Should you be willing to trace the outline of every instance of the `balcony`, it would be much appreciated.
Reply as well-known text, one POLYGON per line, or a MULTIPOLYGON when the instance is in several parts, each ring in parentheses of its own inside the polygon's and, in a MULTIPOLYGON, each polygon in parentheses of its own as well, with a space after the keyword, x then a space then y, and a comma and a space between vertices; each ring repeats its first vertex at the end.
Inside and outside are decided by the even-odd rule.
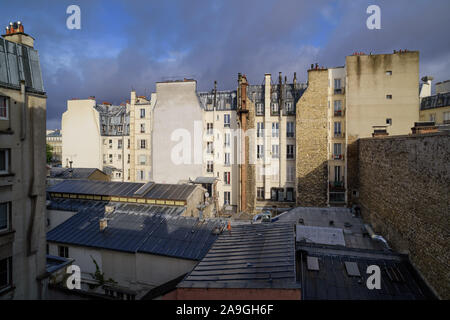
POLYGON ((330 191, 343 191, 345 190, 345 186, 343 181, 333 181, 329 183, 329 187, 330 191))
POLYGON ((344 160, 344 155, 342 154, 333 154, 332 156, 332 160, 344 160))
POLYGON ((334 132, 334 138, 343 138, 345 137, 345 133, 343 132, 334 132))
POLYGON ((343 88, 338 88, 334 89, 334 94, 337 95, 343 94, 345 93, 345 89, 343 88))
POLYGON ((345 113, 343 109, 339 110, 335 110, 334 112, 334 116, 337 117, 341 117, 345 115, 345 113))

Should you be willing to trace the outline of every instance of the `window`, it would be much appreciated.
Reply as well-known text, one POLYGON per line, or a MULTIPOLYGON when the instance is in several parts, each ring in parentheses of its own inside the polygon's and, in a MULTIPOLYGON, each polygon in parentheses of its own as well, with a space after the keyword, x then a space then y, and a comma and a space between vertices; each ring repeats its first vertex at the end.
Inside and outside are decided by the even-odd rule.
POLYGON ((207 161, 207 172, 209 173, 213 173, 213 161, 207 161))
POLYGON ((118 149, 122 149, 122 140, 118 140, 118 149))
POLYGON ((8 287, 11 286, 12 282, 12 257, 8 257, 8 258, 0 260, 0 289, 3 289, 8 287))
POLYGON ((386 95, 386 99, 391 100, 392 99, 392 95, 391 94, 387 94, 389 95, 386 95))
POLYGON ((341 122, 334 122, 334 135, 336 136, 340 136, 341 134, 341 122))
POLYGON ((6 97, 0 96, 0 120, 8 120, 9 116, 9 99, 6 97))
POLYGON ((226 133, 224 137, 225 138, 224 145, 225 147, 229 147, 231 144, 231 137, 230 133, 226 133))
POLYGON ((294 137, 295 135, 295 131, 294 122, 287 122, 287 137, 294 137))
POLYGON ((342 154, 341 151, 341 143, 334 143, 334 158, 336 159, 340 159, 342 154))
POLYGON ((145 174, 144 170, 138 170, 139 179, 141 180, 141 181, 145 179, 145 174))
POLYGON ((288 166, 287 168, 287 172, 286 179, 288 182, 294 182, 295 180, 295 166, 288 166))
POLYGON ((335 90, 340 90, 341 88, 341 79, 334 79, 334 86, 335 90))
POLYGON ((334 115, 337 116, 341 116, 342 114, 342 101, 340 100, 335 100, 334 103, 334 115))
POLYGON ((264 200, 265 196, 265 192, 264 187, 257 187, 257 199, 260 200, 264 200))
POLYGON ((0 203, 0 232, 5 231, 10 229, 9 223, 10 217, 10 203, 6 202, 4 203, 0 203))
POLYGON ((276 159, 279 158, 279 145, 272 145, 272 158, 276 159))
POLYGON ((122 125, 118 125, 117 128, 118 132, 121 133, 123 128, 123 126, 122 125))
POLYGON ((279 136, 279 123, 277 122, 273 122, 272 125, 272 137, 274 137, 278 138, 279 136))
POLYGON ((386 71, 386 75, 391 76, 392 75, 392 71, 388 70, 390 71, 386 71))
POLYGON ((230 204, 230 200, 231 192, 226 191, 225 193, 224 191, 224 205, 228 205, 230 204))
POLYGON ((231 176, 230 172, 224 172, 224 184, 226 185, 230 185, 231 181, 231 176))
POLYGON ((436 118, 436 114, 434 113, 430 114, 429 115, 429 121, 435 122, 436 118))
POLYGON ((207 123, 207 130, 206 134, 209 135, 213 135, 213 123, 207 123))
POLYGON ((213 142, 207 142, 207 153, 209 154, 213 154, 214 150, 213 152, 213 142))
POLYGON ((262 159, 264 156, 264 150, 263 145, 257 145, 257 159, 262 159))
POLYGON ((229 166, 231 164, 230 159, 230 153, 225 153, 225 160, 224 164, 227 166, 229 166))
POLYGON ((140 117, 141 119, 145 118, 145 109, 140 109, 140 117))
POLYGON ((127 144, 127 148, 130 149, 130 139, 128 139, 127 144))
POLYGON ((145 149, 146 147, 146 140, 140 140, 140 145, 141 149, 145 149))
POLYGON ((257 103, 256 106, 256 114, 259 115, 264 115, 264 107, 263 103, 257 103))
POLYGON ((113 144, 112 139, 109 139, 109 148, 112 149, 113 144))
POLYGON ((130 154, 128 154, 127 157, 127 163, 130 163, 130 154))
POLYGON ((9 173, 9 168, 10 160, 9 156, 10 150, 8 149, 0 149, 0 174, 4 174, 9 173))
POLYGON ((225 114, 224 117, 224 127, 230 127, 230 114, 225 114))
POLYGON ((271 104, 271 111, 272 115, 277 115, 279 112, 279 108, 278 103, 274 102, 272 103, 271 104))
POLYGON ((140 155, 139 158, 139 164, 141 165, 145 165, 146 163, 146 155, 140 155))
POLYGON ((109 163, 112 163, 113 161, 113 155, 111 154, 109 154, 109 163))
POLYGON ((295 145, 287 145, 287 149, 286 158, 289 159, 294 159, 295 157, 295 145))
POLYGON ((58 246, 58 254, 60 257, 67 258, 69 257, 69 248, 66 246, 58 246))
POLYGON ((140 124, 140 133, 145 133, 145 124, 141 123, 143 124, 140 124))
POLYGON ((448 123, 450 120, 450 112, 445 112, 444 111, 443 116, 444 123, 448 123))
POLYGON ((335 166, 334 169, 334 181, 337 182, 341 182, 342 178, 341 180, 341 166, 335 166))
POLYGON ((392 125, 392 119, 391 118, 387 118, 386 120, 386 124, 388 125, 392 125))
POLYGON ((121 154, 117 154, 118 161, 119 160, 121 160, 121 154))
POLYGON ((286 188, 286 201, 294 201, 294 189, 292 188, 286 188))
POLYGON ((116 178, 120 178, 121 177, 121 173, 120 172, 116 172, 116 178))
POLYGON ((264 133, 264 123, 262 122, 258 122, 257 125, 257 137, 263 137, 264 133))
POLYGON ((286 111, 288 114, 292 114, 294 112, 293 103, 294 102, 289 101, 287 102, 286 103, 286 111))

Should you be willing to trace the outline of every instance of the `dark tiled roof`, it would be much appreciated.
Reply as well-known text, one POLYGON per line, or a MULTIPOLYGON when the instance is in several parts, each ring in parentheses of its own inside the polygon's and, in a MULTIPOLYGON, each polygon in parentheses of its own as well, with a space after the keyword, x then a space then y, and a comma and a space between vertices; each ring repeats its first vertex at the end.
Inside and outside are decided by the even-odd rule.
MULTIPOLYGON (((145 185, 144 183, 116 182, 87 180, 66 180, 56 185, 52 186, 47 189, 48 192, 94 195, 131 197, 136 196, 135 194, 141 187, 145 185)), ((181 184, 160 184, 154 183, 145 194, 138 196, 142 198, 174 200, 186 200, 192 193, 196 187, 195 185, 181 184)))
POLYGON ((433 109, 437 108, 450 106, 450 92, 446 92, 448 93, 439 94, 423 98, 421 102, 420 110, 424 110, 433 109))
POLYGON ((222 224, 218 221, 206 221, 202 222, 195 218, 181 217, 184 208, 157 206, 109 203, 117 208, 111 213, 105 213, 104 206, 98 206, 85 208, 58 226, 47 233, 47 241, 59 243, 121 251, 133 253, 137 252, 161 255, 193 260, 201 260, 217 237, 211 231, 222 224), (104 217, 108 218, 106 230, 100 231, 99 220, 104 217))
POLYGON ((32 48, 27 46, 8 41, 0 37, 0 85, 2 85, 16 89, 20 89, 20 81, 24 80, 28 90, 38 93, 44 93, 44 90, 40 65, 38 52, 32 48))
POLYGON ((247 224, 234 226, 229 234, 227 230, 218 238, 205 257, 178 287, 193 288, 298 288, 300 284, 296 282, 295 265, 295 254, 294 229, 292 224, 275 223, 277 224, 247 224))
POLYGON ((298 248, 302 253, 299 269, 302 273, 302 298, 306 300, 413 300, 436 299, 433 294, 410 263, 407 257, 398 254, 355 249, 345 250, 332 250, 314 245, 306 245, 298 248), (367 274, 367 268, 371 265, 376 265, 380 267, 381 275, 381 289, 368 290, 366 283, 368 278, 371 274, 367 274), (318 259, 319 270, 308 270, 307 257, 314 257, 318 259), (345 264, 352 262, 360 276, 350 276, 345 264))
POLYGON ((62 168, 54 167, 50 169, 50 178, 69 179, 88 179, 92 173, 93 174, 98 169, 94 168, 62 168))
MULTIPOLYGON (((237 95, 236 91, 217 91, 216 96, 216 106, 215 110, 223 111, 226 110, 237 110, 237 95)), ((208 92, 198 93, 198 97, 200 101, 202 108, 206 111, 214 111, 214 91, 208 92)))

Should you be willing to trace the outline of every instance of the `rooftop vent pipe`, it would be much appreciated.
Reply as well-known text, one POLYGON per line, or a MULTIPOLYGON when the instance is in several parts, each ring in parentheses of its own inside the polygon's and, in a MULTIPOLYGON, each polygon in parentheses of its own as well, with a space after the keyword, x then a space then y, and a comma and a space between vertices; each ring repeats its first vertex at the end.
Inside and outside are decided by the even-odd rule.
POLYGON ((372 228, 368 224, 364 224, 364 226, 372 239, 375 240, 377 240, 383 242, 387 249, 390 250, 391 250, 390 246, 389 246, 387 241, 380 235, 375 234, 375 233, 372 228))

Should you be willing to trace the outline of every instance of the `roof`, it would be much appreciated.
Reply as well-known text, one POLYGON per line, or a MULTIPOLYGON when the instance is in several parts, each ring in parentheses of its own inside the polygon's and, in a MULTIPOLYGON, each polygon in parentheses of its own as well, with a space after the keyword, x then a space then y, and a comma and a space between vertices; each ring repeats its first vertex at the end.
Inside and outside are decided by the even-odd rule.
POLYGON ((427 97, 424 97, 421 102, 420 109, 420 110, 424 110, 433 109, 437 108, 450 106, 450 92, 439 94, 438 94, 427 97))
POLYGON ((96 171, 102 172, 96 168, 68 168, 52 167, 50 170, 50 178, 69 179, 87 179, 96 171))
POLYGON ((194 181, 195 184, 212 184, 217 180, 219 180, 215 177, 197 177, 194 181))
MULTIPOLYGON (((195 218, 181 216, 185 209, 174 207, 112 203, 107 204, 116 207, 112 213, 105 213, 104 206, 95 205, 90 207, 85 207, 73 216, 47 233, 47 241, 64 244, 134 253, 143 253, 160 255, 192 260, 201 260, 217 237, 211 230, 222 226, 220 221, 214 220, 201 221, 195 218), (107 218, 107 228, 100 232, 99 220, 105 217, 107 218)), ((66 199, 70 202, 75 200, 66 199)))
POLYGON ((307 300, 414 300, 435 299, 434 295, 424 282, 408 260, 407 256, 392 253, 353 249, 345 250, 333 250, 312 244, 305 244, 299 248, 302 253, 300 260, 300 266, 302 282, 302 299, 307 300), (381 274, 381 288, 369 290, 366 285, 368 277, 373 273, 367 274, 367 268, 372 265, 380 266, 381 274), (310 260, 316 260, 317 266, 307 265, 310 260))
POLYGON ((28 91, 44 94, 44 90, 40 65, 38 52, 31 47, 6 40, 0 37, 0 85, 20 90, 20 81, 25 81, 25 85, 28 91))
POLYGON ((133 197, 151 199, 180 200, 187 200, 197 187, 196 185, 182 184, 164 184, 152 183, 143 195, 142 193, 136 194, 137 191, 146 184, 144 183, 118 182, 87 180, 66 180, 58 184, 50 187, 46 190, 51 193, 59 193, 78 194, 100 196, 110 196, 133 197))
POLYGON ((177 286, 181 288, 280 288, 284 289, 291 288, 299 288, 299 284, 296 280, 295 265, 295 254, 294 231, 292 224, 278 223, 274 224, 243 224, 232 227, 231 233, 226 231, 218 238, 207 254, 190 274, 177 286))
POLYGON ((383 244, 370 238, 365 228, 362 218, 352 213, 351 209, 334 207, 326 208, 302 207, 297 207, 278 216, 279 222, 289 222, 297 224, 297 242, 314 243, 334 245, 338 245, 347 248, 355 248, 377 250, 384 250, 385 248, 383 244))

